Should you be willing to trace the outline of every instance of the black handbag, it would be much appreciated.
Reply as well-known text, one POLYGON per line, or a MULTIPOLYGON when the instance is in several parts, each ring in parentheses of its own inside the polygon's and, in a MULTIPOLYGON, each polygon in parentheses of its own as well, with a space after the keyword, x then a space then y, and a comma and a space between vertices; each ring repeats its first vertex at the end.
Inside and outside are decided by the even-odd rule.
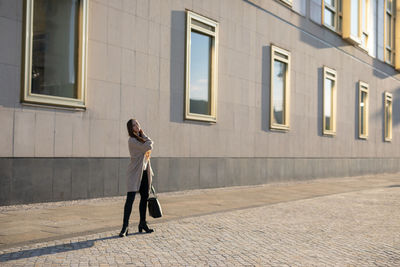
POLYGON ((148 198, 148 205, 149 215, 154 218, 158 218, 162 217, 162 209, 160 204, 157 198, 157 196, 154 188, 152 184, 151 186, 151 192, 153 195, 153 196, 148 198))

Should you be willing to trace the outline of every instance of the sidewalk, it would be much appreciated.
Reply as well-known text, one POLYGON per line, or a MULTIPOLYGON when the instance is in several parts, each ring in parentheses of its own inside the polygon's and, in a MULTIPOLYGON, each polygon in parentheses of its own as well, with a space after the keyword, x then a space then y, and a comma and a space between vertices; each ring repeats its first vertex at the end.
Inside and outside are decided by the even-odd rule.
MULTIPOLYGON (((158 195, 163 209, 164 216, 159 219, 148 218, 148 223, 156 228, 159 223, 186 218, 229 211, 265 206, 273 204, 313 198, 349 192, 354 192, 387 187, 400 187, 400 174, 386 174, 384 175, 322 179, 307 181, 281 183, 253 186, 222 188, 186 191, 182 192, 164 193, 158 195)), ((123 209, 125 197, 114 197, 108 198, 24 205, 0 207, 0 250, 35 243, 56 240, 109 231, 114 231, 118 234, 122 223, 123 209)), ((131 219, 131 232, 135 232, 138 220, 138 196, 135 201, 131 219)))

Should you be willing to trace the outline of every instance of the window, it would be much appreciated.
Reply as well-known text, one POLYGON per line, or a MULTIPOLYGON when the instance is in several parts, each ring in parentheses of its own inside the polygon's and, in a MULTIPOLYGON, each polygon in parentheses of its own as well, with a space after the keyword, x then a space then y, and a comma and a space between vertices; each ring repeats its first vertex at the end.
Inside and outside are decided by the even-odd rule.
POLYGON ((385 108, 384 113, 385 119, 384 117, 385 123, 385 141, 391 141, 392 139, 392 94, 387 92, 385 94, 385 108))
POLYGON ((369 103, 368 95, 369 85, 365 83, 360 81, 359 84, 359 128, 358 126, 359 132, 359 138, 366 139, 368 138, 368 113, 369 107, 368 103, 369 103))
POLYGON ((290 86, 290 52, 272 45, 271 46, 271 79, 270 102, 270 129, 289 130, 289 116, 290 94, 289 90, 290 86))
POLYGON ((187 15, 186 44, 186 88, 185 92, 186 96, 185 115, 185 119, 216 122, 216 109, 217 87, 217 68, 218 26, 216 22, 189 11, 188 10, 187 15))
POLYGON ((385 0, 385 6, 384 33, 384 50, 385 48, 384 55, 384 61, 390 64, 394 64, 394 46, 395 14, 395 4, 393 0, 385 0))
POLYGON ((333 30, 337 32, 341 33, 342 29, 342 0, 325 0, 323 1, 322 2, 322 20, 324 25, 333 30))
POLYGON ((87 26, 88 0, 53 1, 51 0, 26 0, 26 20, 23 93, 20 99, 24 102, 38 104, 63 106, 81 108, 85 108, 86 67, 87 43, 87 26))
POLYGON ((342 35, 344 39, 346 39, 351 42, 358 45, 360 44, 359 33, 359 26, 360 22, 359 15, 359 1, 361 0, 351 0, 347 1, 343 1, 343 31, 342 35))
POLYGON ((336 83, 337 75, 335 70, 324 67, 323 88, 323 134, 328 135, 336 135, 336 83))
POLYGON ((361 17, 360 30, 360 35, 359 33, 361 43, 360 46, 365 49, 369 48, 368 47, 368 22, 369 4, 369 0, 361 0, 360 19, 361 17))
POLYGON ((369 0, 350 0, 346 1, 343 1, 343 24, 342 37, 352 43, 358 45, 362 48, 366 50, 368 46, 368 26, 369 16, 368 18, 369 10, 369 0))

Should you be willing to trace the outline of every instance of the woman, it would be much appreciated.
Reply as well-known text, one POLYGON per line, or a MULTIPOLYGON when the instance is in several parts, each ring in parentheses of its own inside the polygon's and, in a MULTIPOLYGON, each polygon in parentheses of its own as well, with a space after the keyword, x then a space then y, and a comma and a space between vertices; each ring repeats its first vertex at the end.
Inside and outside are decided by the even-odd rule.
POLYGON ((127 123, 127 129, 130 137, 128 141, 130 156, 130 161, 127 172, 127 187, 128 191, 124 209, 123 227, 119 235, 121 237, 127 236, 128 232, 129 219, 131 212, 133 203, 137 191, 139 191, 141 197, 139 205, 140 221, 138 227, 139 233, 143 230, 147 233, 153 232, 153 229, 149 229, 146 222, 146 217, 147 201, 152 182, 152 175, 153 175, 150 163, 150 154, 153 147, 153 141, 148 137, 145 134, 141 128, 139 122, 135 119, 130 119, 127 123))

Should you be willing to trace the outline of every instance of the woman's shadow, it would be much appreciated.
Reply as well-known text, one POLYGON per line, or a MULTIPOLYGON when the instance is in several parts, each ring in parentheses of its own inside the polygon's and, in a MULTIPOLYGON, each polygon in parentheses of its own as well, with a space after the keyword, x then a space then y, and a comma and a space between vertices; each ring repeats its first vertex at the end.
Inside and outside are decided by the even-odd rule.
MULTIPOLYGON (((23 250, 19 250, 19 251, 2 254, 0 256, 0 262, 6 262, 8 261, 22 259, 34 257, 39 257, 45 255, 60 253, 72 251, 82 249, 93 247, 96 241, 102 241, 120 238, 118 235, 114 236, 106 237, 102 238, 98 238, 89 240, 63 244, 38 248, 23 250)), ((143 233, 136 232, 127 236, 139 235, 143 233)))

